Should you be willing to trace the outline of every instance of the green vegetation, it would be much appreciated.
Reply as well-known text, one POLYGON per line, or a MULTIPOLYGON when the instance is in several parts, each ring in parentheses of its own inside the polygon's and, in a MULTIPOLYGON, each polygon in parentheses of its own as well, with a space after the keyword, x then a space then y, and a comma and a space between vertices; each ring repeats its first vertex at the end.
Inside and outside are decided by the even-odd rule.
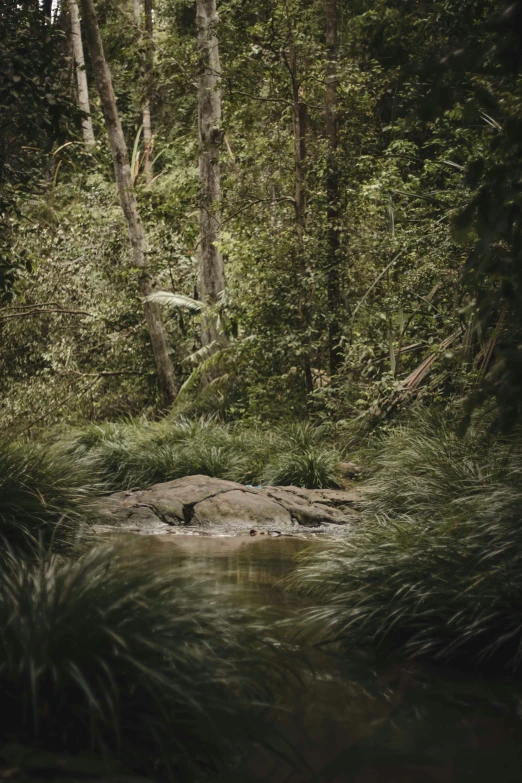
POLYGON ((338 465, 343 451, 341 444, 342 430, 337 433, 337 446, 331 446, 331 440, 336 428, 303 423, 254 428, 221 423, 211 418, 190 419, 178 417, 164 419, 158 422, 140 421, 118 424, 89 425, 69 431, 57 442, 56 447, 77 460, 87 462, 102 476, 106 486, 116 489, 143 487, 189 475, 201 474, 243 483, 290 484, 305 487, 338 487, 340 477, 338 465))
POLYGON ((83 515, 88 511, 90 500, 102 487, 89 460, 80 458, 72 461, 59 445, 27 443, 9 443, 3 440, 0 444, 0 536, 4 544, 25 546, 29 541, 34 546, 47 547, 53 539, 55 544, 70 541, 76 530, 83 515))
POLYGON ((487 0, 264 0, 255 4, 230 0, 4 0, 0 21, 0 698, 0 762, 8 742, 42 753, 86 754, 134 773, 173 781, 224 778, 240 761, 266 704, 277 702, 286 651, 265 643, 266 626, 205 594, 204 606, 176 575, 156 576, 153 563, 128 550, 89 548, 85 534, 97 496, 199 474, 250 484, 346 489, 352 460, 364 466, 363 513, 343 539, 301 563, 293 584, 318 605, 303 614, 304 636, 339 642, 347 656, 355 646, 520 675, 522 659, 522 424, 522 2, 487 0))
POLYGON ((225 764, 240 763, 245 746, 255 738, 268 743, 271 732, 263 720, 264 707, 273 702, 285 656, 274 657, 265 628, 259 623, 255 627, 239 610, 224 605, 208 594, 202 603, 202 591, 179 590, 176 571, 161 575, 153 574, 153 564, 142 560, 138 569, 130 551, 105 547, 92 550, 79 559, 65 560, 52 555, 32 564, 7 551, 3 554, 0 575, 0 685, 3 707, 0 722, 0 746, 9 741, 73 754, 88 753, 123 762, 125 769, 163 779, 214 779, 225 764))
MULTIPOLYGON (((211 208, 218 224, 215 244, 223 260, 226 294, 206 302, 198 268, 200 201, 198 122, 196 2, 157 0, 153 20, 154 66, 150 74, 143 61, 145 46, 128 2, 105 3, 98 16, 132 169, 134 190, 147 240, 148 274, 155 289, 168 292, 162 314, 178 388, 185 387, 178 405, 190 414, 217 413, 224 419, 257 422, 302 418, 382 420, 418 396, 439 402, 465 395, 470 406, 495 395, 504 427, 512 426, 517 414, 520 329, 520 108, 519 2, 504 8, 494 0, 425 3, 378 0, 370 9, 358 0, 350 5, 275 0, 247 9, 233 0, 219 0, 218 40, 222 72, 222 99, 218 156, 222 195, 211 208), (146 179, 142 107, 147 94, 154 140, 153 182, 146 179), (327 5, 334 9, 334 43, 326 39, 327 5), (295 146, 296 116, 303 120, 303 144, 295 146), (211 343, 201 339, 205 319, 214 325, 211 343), (336 128, 326 127, 324 105, 329 101, 336 128), (296 214, 296 187, 302 199, 296 214)), ((117 196, 87 42, 84 46, 96 145, 82 143, 76 111, 69 103, 68 3, 59 2, 46 46, 38 13, 9 0, 0 57, 10 87, 1 99, 9 129, 0 156, 6 274, 23 277, 0 314, 1 424, 10 436, 63 421, 106 420, 163 412, 136 271, 131 267, 126 223, 117 196)))
POLYGON ((421 657, 458 664, 519 673, 522 663, 522 632, 519 615, 522 598, 522 582, 520 578, 522 503, 522 455, 518 435, 503 438, 492 436, 482 413, 476 415, 464 438, 459 435, 447 414, 424 414, 391 431, 379 444, 374 474, 367 485, 368 494, 362 521, 348 538, 302 564, 295 576, 295 583, 322 604, 307 615, 305 628, 341 642, 348 649, 361 644, 411 657, 421 657))

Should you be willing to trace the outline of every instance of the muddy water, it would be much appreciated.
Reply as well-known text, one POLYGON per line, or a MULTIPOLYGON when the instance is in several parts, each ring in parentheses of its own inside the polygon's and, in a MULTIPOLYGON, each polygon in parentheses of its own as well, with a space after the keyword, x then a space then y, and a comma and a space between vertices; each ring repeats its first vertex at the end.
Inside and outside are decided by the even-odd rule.
MULTIPOLYGON (((273 783, 456 783, 522 783, 522 684, 506 679, 481 679, 474 675, 406 665, 372 664, 356 650, 349 658, 312 649, 307 653, 315 675, 305 674, 307 689, 294 696, 276 718, 294 756, 292 764, 261 751, 253 754, 240 778, 230 778, 230 783, 249 781, 269 781, 273 783)), ((248 609, 267 605, 275 618, 284 618, 299 608, 297 597, 285 591, 280 581, 294 569, 294 555, 307 546, 325 546, 327 542, 294 538, 175 536, 140 538, 140 546, 167 567, 176 567, 183 580, 209 585, 248 609)))

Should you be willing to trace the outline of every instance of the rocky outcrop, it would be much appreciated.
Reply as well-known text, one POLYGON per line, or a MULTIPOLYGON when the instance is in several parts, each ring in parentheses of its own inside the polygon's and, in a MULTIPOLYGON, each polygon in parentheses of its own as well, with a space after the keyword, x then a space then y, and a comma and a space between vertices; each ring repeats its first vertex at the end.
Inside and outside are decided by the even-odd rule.
POLYGON ((200 475, 195 475, 156 485, 147 490, 117 492, 101 500, 97 510, 98 522, 103 526, 115 526, 124 531, 144 534, 187 531, 197 529, 227 532, 246 532, 250 530, 283 533, 302 528, 316 529, 344 525, 357 519, 360 503, 360 494, 352 490, 309 490, 296 487, 249 487, 233 482, 200 475))

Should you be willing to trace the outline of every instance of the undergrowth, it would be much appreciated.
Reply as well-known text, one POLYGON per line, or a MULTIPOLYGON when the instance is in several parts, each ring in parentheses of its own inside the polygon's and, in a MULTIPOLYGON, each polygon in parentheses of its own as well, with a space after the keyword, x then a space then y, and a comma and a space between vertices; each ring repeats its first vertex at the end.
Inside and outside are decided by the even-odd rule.
POLYGON ((222 597, 180 586, 172 569, 165 575, 124 551, 107 547, 94 549, 75 561, 48 555, 35 564, 7 551, 3 553, 0 574, 0 690, 3 698, 0 719, 0 747, 5 741, 75 754, 90 752, 97 756, 120 760, 133 771, 170 780, 213 779, 223 765, 237 764, 250 741, 269 742, 270 731, 264 720, 265 707, 274 703, 274 693, 289 673, 282 648, 275 655, 266 629, 259 619, 255 627, 241 610, 227 605, 222 597))
POLYGON ((522 658, 522 451, 518 433, 509 438, 492 435, 488 418, 477 416, 463 438, 457 433, 455 421, 424 413, 395 429, 382 440, 375 473, 368 483, 363 517, 348 537, 323 552, 303 560, 294 577, 294 584, 322 604, 303 615, 303 628, 325 639, 340 641, 347 649, 360 644, 409 657, 423 657, 454 664, 521 672, 522 658))
POLYGON ((92 462, 88 457, 79 455, 72 460, 59 444, 37 444, 28 442, 12 443, 0 440, 0 538, 12 544, 25 547, 29 544, 48 546, 53 539, 55 543, 67 541, 73 536, 83 514, 86 510, 93 495, 102 489, 92 462))
POLYGON ((61 448, 73 458, 88 459, 112 489, 127 489, 141 487, 190 475, 201 474, 244 483, 258 484, 263 483, 293 484, 304 487, 334 487, 339 485, 340 477, 338 466, 344 452, 340 436, 333 426, 315 425, 308 422, 287 424, 272 428, 264 426, 250 427, 223 424, 210 417, 192 420, 181 417, 175 419, 167 418, 157 422, 142 420, 119 424, 109 423, 98 425, 90 424, 66 433, 60 440, 61 448))

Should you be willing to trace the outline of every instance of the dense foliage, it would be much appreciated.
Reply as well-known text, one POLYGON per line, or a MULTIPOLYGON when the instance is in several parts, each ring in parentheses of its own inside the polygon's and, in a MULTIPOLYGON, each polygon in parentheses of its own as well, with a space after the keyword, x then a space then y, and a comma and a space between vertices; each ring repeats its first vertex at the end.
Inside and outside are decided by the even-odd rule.
POLYGON ((79 773, 89 772, 89 754, 95 754, 107 763, 106 774, 119 774, 114 760, 124 764, 124 768, 151 777, 173 780, 216 780, 225 763, 239 764, 245 746, 260 730, 268 743, 270 728, 262 723, 263 707, 273 701, 275 688, 282 671, 272 651, 266 629, 255 628, 239 610, 216 603, 210 593, 200 607, 189 590, 179 590, 175 572, 155 574, 153 562, 136 569, 131 552, 101 547, 72 562, 49 556, 34 565, 10 553, 2 555, 0 582, 0 686, 4 708, 0 722, 0 747, 15 737, 18 744, 40 746, 52 752, 88 755, 77 763, 79 773))
POLYGON ((338 644, 346 657, 356 646, 520 675, 522 658, 520 561, 521 557, 522 243, 522 3, 494 0, 268 0, 104 0, 4 1, 0 14, 0 541, 0 762, 39 750, 83 761, 89 753, 100 775, 133 773, 168 780, 228 779, 258 737, 269 740, 264 707, 276 703, 289 670, 283 644, 270 645, 266 626, 198 587, 197 596, 173 570, 167 577, 130 549, 88 547, 97 496, 198 473, 255 485, 346 488, 348 474, 370 476, 360 500, 360 525, 301 564, 293 584, 318 605, 303 614, 303 636, 338 644))
MULTIPOLYGON (((329 67, 324 6, 316 0, 296 4, 269 0, 254 7, 225 0, 218 6, 223 104, 221 162, 223 226, 219 243, 224 256, 228 290, 225 308, 230 349, 217 360, 210 389, 194 383, 189 406, 194 410, 218 410, 228 417, 385 415, 419 393, 440 399, 465 393, 496 394, 509 423, 518 407, 518 266, 520 14, 517 2, 507 10, 492 0, 434 3, 381 1, 369 10, 363 3, 340 4, 337 12, 336 109, 338 131, 335 153, 329 150, 324 117, 326 75, 329 67), (295 85, 305 120, 301 168, 306 202, 301 237, 296 229, 293 105, 295 85), (328 361, 332 319, 339 323, 338 346, 342 360, 334 377, 328 361), (331 306, 331 232, 336 236, 337 312, 331 306), (336 175, 337 203, 331 210, 331 171, 336 175)), ((91 102, 98 143, 87 154, 73 133, 66 159, 50 145, 54 165, 40 173, 38 196, 18 201, 28 219, 11 232, 10 251, 39 263, 29 289, 2 314, 3 420, 5 426, 50 423, 61 416, 101 418, 158 407, 154 370, 132 272, 127 263, 128 243, 109 168, 97 98, 92 89, 91 102)), ((154 71, 143 79, 143 43, 125 3, 99 4, 99 18, 116 92, 149 241, 149 260, 159 288, 197 296, 198 226, 197 53, 194 9, 190 3, 160 1, 154 14, 154 71), (148 90, 154 134, 154 181, 144 183, 140 105, 148 90)), ((185 380, 199 361, 199 314, 166 308, 165 314, 177 375, 185 380)), ((24 93, 5 107, 12 127, 29 112, 24 93)), ((2 166, 4 180, 14 168, 14 150, 6 147, 2 166)), ((63 83, 71 78, 57 57, 52 78, 63 83)), ((55 47, 63 14, 44 34, 55 47)), ((2 51, 24 34, 23 17, 2 51)))
POLYGON ((521 467, 520 438, 491 439, 488 417, 474 417, 464 439, 456 431, 456 422, 426 412, 394 430, 380 443, 361 524, 348 539, 303 563, 295 576, 296 584, 321 600, 321 606, 308 612, 304 618, 306 632, 319 633, 323 639, 340 641, 349 649, 355 642, 412 657, 428 658, 468 667, 519 672, 522 664, 522 641, 519 613, 522 591, 520 579, 521 467))

